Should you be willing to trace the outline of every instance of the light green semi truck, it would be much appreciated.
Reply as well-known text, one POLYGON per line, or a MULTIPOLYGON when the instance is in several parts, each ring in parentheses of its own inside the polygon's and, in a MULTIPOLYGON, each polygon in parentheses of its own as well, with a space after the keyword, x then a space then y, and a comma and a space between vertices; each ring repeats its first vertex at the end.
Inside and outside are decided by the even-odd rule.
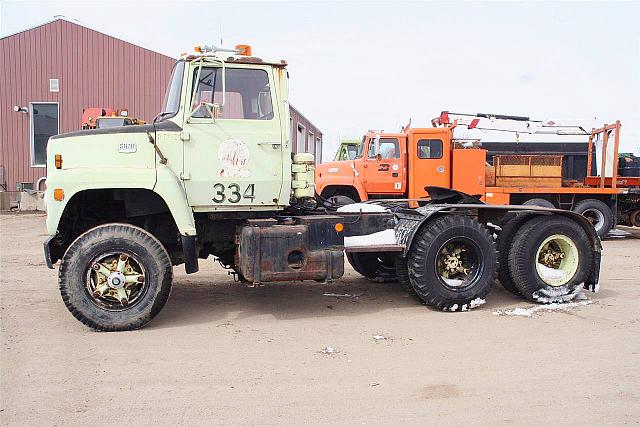
POLYGON ((46 194, 48 238, 44 244, 46 262, 50 268, 59 263, 59 286, 63 301, 76 319, 97 330, 114 331, 140 328, 161 310, 170 295, 173 266, 184 264, 187 273, 197 272, 199 260, 213 256, 243 283, 312 280, 324 282, 340 278, 344 271, 344 251, 351 252, 357 270, 370 280, 397 280, 430 306, 443 310, 463 311, 480 304, 491 289, 497 268, 500 278, 530 300, 545 302, 569 300, 583 288, 597 289, 601 245, 591 225, 583 217, 564 211, 531 207, 488 206, 467 195, 450 190, 429 188, 431 199, 415 210, 400 202, 353 205, 338 209, 315 195, 313 155, 303 153, 291 155, 286 61, 267 61, 247 54, 246 46, 230 53, 214 48, 200 48, 197 54, 183 56, 175 65, 161 112, 151 124, 79 131, 51 137, 47 150, 48 173, 46 194), (492 225, 511 212, 514 218, 501 229, 492 225))

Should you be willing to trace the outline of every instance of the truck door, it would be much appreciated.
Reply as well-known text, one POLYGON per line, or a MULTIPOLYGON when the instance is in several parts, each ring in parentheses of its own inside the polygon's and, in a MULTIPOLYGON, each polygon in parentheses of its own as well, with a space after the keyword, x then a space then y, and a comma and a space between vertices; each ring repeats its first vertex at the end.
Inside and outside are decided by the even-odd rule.
POLYGON ((427 196, 425 186, 437 186, 450 188, 451 179, 449 138, 439 130, 435 130, 430 132, 414 132, 410 133, 409 140, 409 194, 409 198, 421 198, 427 196))
POLYGON ((404 155, 401 145, 397 137, 376 137, 368 139, 367 153, 364 162, 364 180, 365 189, 368 194, 403 194, 405 190, 405 183, 403 159, 404 155))
POLYGON ((191 105, 186 107, 183 132, 184 168, 183 179, 189 204, 196 210, 232 210, 249 205, 255 209, 266 209, 289 201, 279 201, 283 175, 283 135, 277 106, 274 78, 271 68, 258 66, 242 68, 225 67, 225 89, 223 98, 222 67, 206 65, 192 69, 187 99, 191 105))

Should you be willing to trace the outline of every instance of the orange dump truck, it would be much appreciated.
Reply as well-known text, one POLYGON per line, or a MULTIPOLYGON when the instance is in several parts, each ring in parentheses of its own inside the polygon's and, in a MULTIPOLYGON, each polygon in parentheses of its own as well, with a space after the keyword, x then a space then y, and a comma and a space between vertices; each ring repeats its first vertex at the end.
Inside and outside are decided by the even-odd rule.
POLYGON ((576 126, 541 125, 524 117, 491 115, 474 115, 470 118, 452 120, 453 114, 443 112, 433 123, 432 128, 403 128, 400 133, 387 133, 380 131, 368 131, 354 159, 324 163, 316 167, 317 192, 323 198, 338 204, 375 199, 402 199, 415 206, 428 195, 426 186, 449 188, 480 197, 488 204, 526 204, 567 209, 583 214, 593 223, 601 238, 617 223, 617 216, 626 215, 628 224, 640 226, 640 194, 633 194, 634 187, 640 188, 640 177, 617 177, 617 164, 620 122, 587 132, 576 126), (521 155, 495 156, 493 165, 487 164, 487 152, 478 141, 454 140, 453 131, 456 126, 465 125, 470 128, 487 129, 480 126, 478 116, 492 121, 523 122, 526 133, 539 133, 589 136, 589 162, 587 176, 583 181, 567 181, 562 178, 562 155, 521 155), (591 176, 591 160, 597 148, 602 152, 600 170, 607 171, 599 176, 591 176), (619 210, 618 201, 624 197, 625 212, 619 210))

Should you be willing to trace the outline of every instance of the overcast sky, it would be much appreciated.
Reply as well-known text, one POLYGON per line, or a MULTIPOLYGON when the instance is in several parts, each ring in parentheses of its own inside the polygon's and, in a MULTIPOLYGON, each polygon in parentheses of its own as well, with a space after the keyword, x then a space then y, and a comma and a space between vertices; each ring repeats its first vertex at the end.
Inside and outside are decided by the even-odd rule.
MULTIPOLYGON (((621 151, 640 151, 640 3, 523 3, 433 2, 419 3, 383 2, 378 3, 174 2, 62 2, 4 1, 0 2, 0 34, 5 35, 40 24, 59 13, 105 33, 175 57, 203 42, 232 46, 241 43, 253 45, 253 55, 287 60, 290 65, 290 100, 325 133, 325 158, 332 156, 339 138, 355 138, 372 128, 396 131, 411 118, 413 127, 425 125, 442 110, 526 115, 537 119, 597 120, 586 125, 622 120, 621 151)), ((460 136, 497 140, 494 134, 465 134, 460 136)))

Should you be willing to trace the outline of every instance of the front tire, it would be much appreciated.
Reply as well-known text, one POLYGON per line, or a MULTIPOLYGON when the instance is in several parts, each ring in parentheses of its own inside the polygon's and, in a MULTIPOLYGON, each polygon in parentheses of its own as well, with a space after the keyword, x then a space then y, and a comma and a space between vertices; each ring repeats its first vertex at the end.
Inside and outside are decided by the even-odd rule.
POLYGON ((587 234, 580 225, 564 217, 555 217, 541 216, 525 223, 516 234, 509 252, 509 270, 514 283, 522 295, 529 300, 540 303, 566 302, 574 298, 583 287, 592 269, 593 254, 587 234))
POLYGON ((428 305, 447 311, 465 311, 484 302, 483 298, 489 293, 493 285, 496 268, 496 249, 490 233, 481 223, 467 216, 451 214, 435 219, 425 225, 417 232, 409 252, 408 261, 409 280, 416 294, 428 305))
POLYGON ((62 299, 73 316, 84 324, 98 331, 121 331, 137 329, 143 326, 159 313, 169 297, 172 278, 172 265, 168 254, 160 242, 152 235, 143 229, 127 224, 108 224, 93 228, 80 236, 70 245, 61 262, 59 273, 59 286, 62 299))

